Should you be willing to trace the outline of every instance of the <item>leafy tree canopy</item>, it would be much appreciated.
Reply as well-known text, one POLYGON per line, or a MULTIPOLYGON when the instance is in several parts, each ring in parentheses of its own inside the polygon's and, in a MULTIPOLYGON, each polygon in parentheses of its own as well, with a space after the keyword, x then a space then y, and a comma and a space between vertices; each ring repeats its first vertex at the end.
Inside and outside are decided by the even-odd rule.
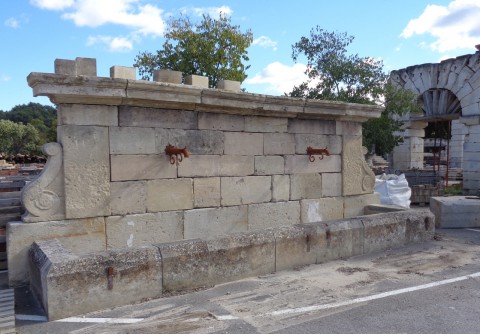
POLYGON ((185 16, 168 21, 163 48, 154 54, 146 51, 139 53, 136 57, 134 66, 139 68, 139 72, 143 79, 147 80, 152 76, 155 69, 166 69, 180 71, 185 75, 195 74, 209 77, 209 86, 213 88, 217 86, 217 81, 222 79, 229 80, 244 81, 247 76, 246 71, 249 67, 243 63, 249 61, 247 50, 253 40, 253 35, 251 31, 241 32, 240 27, 231 24, 231 18, 221 13, 219 19, 214 19, 207 15, 203 15, 201 22, 195 23, 185 16))
POLYGON ((364 123, 363 144, 370 149, 374 146, 377 154, 390 153, 401 139, 393 134, 400 129, 401 123, 395 115, 402 115, 418 108, 415 102, 413 93, 395 88, 388 82, 388 75, 383 72, 383 61, 368 57, 361 57, 357 54, 349 54, 347 48, 355 38, 346 33, 328 32, 318 26, 311 30, 309 37, 303 37, 292 46, 292 59, 296 61, 305 56, 307 63, 306 73, 308 77, 307 81, 295 87, 289 95, 295 97, 341 101, 352 103, 369 104, 381 104, 386 107, 380 118, 370 120, 364 123))
POLYGON ((0 153, 5 155, 24 154, 39 154, 39 149, 40 139, 38 131, 33 125, 29 124, 25 125, 21 123, 17 123, 7 120, 0 120, 0 153))
MULTIPOLYGON (((38 138, 40 144, 56 141, 57 112, 55 107, 35 103, 30 103, 15 106, 9 111, 0 111, 0 120, 7 120, 24 126, 29 125, 36 129, 38 138)), ((22 153, 18 151, 14 151, 13 154, 22 153)), ((33 153, 35 151, 29 150, 33 153)))

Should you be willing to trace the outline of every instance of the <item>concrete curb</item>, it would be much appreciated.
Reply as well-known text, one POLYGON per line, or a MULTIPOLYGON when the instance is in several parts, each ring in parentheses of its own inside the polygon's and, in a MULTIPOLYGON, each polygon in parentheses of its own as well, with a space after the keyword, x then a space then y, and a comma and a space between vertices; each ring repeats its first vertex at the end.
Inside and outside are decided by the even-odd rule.
POLYGON ((406 210, 340 220, 305 224, 227 235, 211 240, 193 239, 138 248, 125 249, 79 256, 69 253, 57 239, 34 242, 30 250, 30 273, 32 290, 43 306, 50 321, 102 309, 140 302, 148 298, 159 298, 166 292, 183 291, 212 286, 218 284, 310 264, 314 264, 373 252, 401 246, 408 243, 424 241, 432 238, 435 231, 434 215, 427 211, 406 210))

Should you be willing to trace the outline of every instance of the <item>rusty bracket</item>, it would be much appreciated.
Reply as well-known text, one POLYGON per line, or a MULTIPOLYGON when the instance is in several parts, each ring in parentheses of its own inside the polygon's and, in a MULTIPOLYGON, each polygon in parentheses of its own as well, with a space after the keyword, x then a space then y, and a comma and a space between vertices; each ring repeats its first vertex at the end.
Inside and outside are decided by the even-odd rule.
POLYGON ((313 155, 319 155, 319 160, 323 160, 324 156, 329 156, 330 154, 327 147, 323 148, 315 149, 309 146, 310 147, 307 147, 306 151, 309 156, 310 163, 315 161, 315 156, 313 155))
POLYGON ((108 290, 112 290, 113 288, 113 280, 114 270, 111 266, 107 268, 107 284, 108 290))
POLYGON ((186 147, 182 148, 178 148, 169 144, 168 144, 165 149, 165 153, 170 156, 170 161, 171 165, 176 163, 177 165, 182 161, 184 157, 187 158, 189 157, 189 153, 186 147))

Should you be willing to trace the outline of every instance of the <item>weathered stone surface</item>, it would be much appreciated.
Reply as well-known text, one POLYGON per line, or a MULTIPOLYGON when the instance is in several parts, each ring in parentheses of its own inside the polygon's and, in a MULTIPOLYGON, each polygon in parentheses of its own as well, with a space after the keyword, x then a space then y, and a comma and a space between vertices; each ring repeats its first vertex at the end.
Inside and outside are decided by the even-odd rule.
POLYGON ((295 140, 293 135, 285 133, 265 133, 264 136, 264 155, 276 155, 295 154, 295 140))
POLYGON ((221 195, 220 194, 220 177, 211 177, 207 178, 194 178, 194 206, 198 208, 199 207, 216 207, 220 206, 221 195))
POLYGON ((275 240, 272 231, 262 231, 260 232, 252 232, 238 233, 207 241, 207 248, 212 260, 210 264, 210 274, 212 281, 218 284, 254 276, 269 274, 275 272, 275 240))
MULTIPOLYGON (((49 320, 51 321, 89 312, 142 301, 147 298, 159 298, 162 294, 162 265, 160 255, 156 247, 144 247, 135 249, 121 250, 92 254, 62 261, 57 261, 46 267, 37 267, 32 262, 32 270, 37 271, 41 281, 35 285, 43 287, 42 292, 37 294, 42 300, 49 320)), ((47 241, 37 243, 36 247, 32 248, 32 258, 49 257, 49 249, 43 246, 47 241)), ((53 252, 62 252, 61 248, 53 252)))
POLYGON ((97 76, 96 59, 94 58, 77 57, 75 60, 76 64, 76 75, 91 76, 97 76))
POLYGON ((113 127, 109 129, 110 149, 110 154, 157 154, 155 135, 155 131, 153 128, 133 127, 113 127))
POLYGON ((361 219, 364 226, 364 252, 368 253, 376 251, 385 250, 389 248, 402 246, 405 242, 406 222, 404 219, 395 219, 393 214, 380 214, 373 216, 365 216, 361 219))
POLYGON ((288 130, 289 133, 299 133, 327 135, 331 134, 332 135, 336 135, 336 122, 327 120, 301 119, 289 119, 288 130))
POLYGON ((337 121, 336 124, 336 134, 339 135, 346 135, 361 136, 362 134, 362 123, 358 122, 337 121))
POLYGON ((184 129, 197 129, 197 112, 178 110, 162 109, 121 106, 119 109, 119 126, 129 126, 150 128, 154 127, 184 129))
POLYGON ((272 193, 271 192, 271 176, 248 176, 244 177, 223 177, 221 180, 221 204, 224 206, 240 205, 245 204, 268 202, 271 200, 272 193))
POLYGON ((343 135, 343 142, 342 166, 343 180, 343 195, 354 195, 372 193, 375 182, 375 176, 371 169, 368 166, 363 155, 362 144, 362 136, 351 136, 343 135))
POLYGON ((221 114, 213 113, 198 113, 198 128, 201 129, 211 130, 234 131, 245 131, 245 117, 238 115, 221 114))
POLYGON ((246 232, 248 229, 248 210, 247 206, 235 206, 231 207, 207 208, 201 209, 197 209, 185 211, 184 226, 184 236, 186 239, 195 238, 199 238, 208 239, 217 237, 223 234, 242 232, 246 232))
POLYGON ((169 292, 187 290, 204 287, 209 287, 215 284, 210 278, 209 272, 211 263, 206 242, 199 239, 192 239, 188 240, 184 240, 167 243, 162 243, 157 245, 161 255, 163 270, 163 292, 169 292))
POLYGON ((359 216, 364 214, 364 209, 367 205, 376 204, 380 204, 380 199, 377 193, 369 194, 354 196, 346 196, 344 199, 344 217, 347 218, 359 216))
POLYGON ((41 222, 32 224, 19 222, 12 222, 7 225, 7 255, 9 266, 9 285, 14 286, 19 286, 28 284, 29 280, 28 271, 28 250, 32 243, 37 240, 58 239, 71 251, 75 254, 80 254, 105 250, 105 226, 104 217, 99 218, 93 218, 72 220, 41 222))
POLYGON ((406 221, 406 226, 405 243, 419 242, 424 241, 432 240, 435 234, 435 217, 433 213, 428 211, 409 210, 395 213, 394 217, 398 217, 406 221))
POLYGON ((291 201, 289 202, 266 203, 258 204, 251 204, 248 208, 248 218, 249 230, 257 230, 275 227, 294 225, 300 223, 300 203, 297 201, 291 201))
POLYGON ((164 274, 163 279, 164 291, 179 291, 211 286, 237 279, 271 273, 275 270, 275 240, 272 231, 260 231, 253 233, 249 232, 226 236, 217 239, 205 241, 197 239, 186 240, 172 243, 157 245, 162 256, 164 274))
POLYGON ((110 165, 108 132, 108 128, 95 126, 81 126, 65 125, 58 127, 58 139, 63 147, 65 182, 65 196, 66 218, 84 218, 110 215, 110 165))
POLYGON ((322 173, 322 196, 327 197, 335 197, 342 196, 343 182, 341 173, 322 173))
POLYGON ((73 60, 59 59, 55 59, 54 64, 54 74, 72 75, 76 75, 76 62, 73 60))
POLYGON ((167 145, 172 145, 181 148, 186 147, 189 153, 193 155, 208 155, 212 154, 214 155, 223 154, 224 150, 224 133, 220 131, 196 130, 166 129, 156 129, 156 144, 158 152, 164 152, 167 145))
POLYGON ((227 80, 219 80, 217 83, 217 89, 229 91, 234 92, 240 92, 241 88, 241 84, 239 81, 227 80))
POLYGON ((301 208, 301 220, 302 224, 311 223, 334 220, 343 218, 344 202, 342 197, 333 197, 329 198, 313 199, 300 200, 301 208))
POLYGON ((225 149, 224 153, 230 155, 263 155, 263 134, 259 133, 251 133, 229 132, 225 132, 225 149))
POLYGON ((321 174, 315 173, 309 174, 295 174, 290 176, 291 185, 290 188, 290 200, 311 199, 318 198, 322 197, 322 178, 321 174))
POLYGON ((208 88, 209 86, 209 82, 208 77, 204 76, 194 75, 189 75, 185 77, 185 84, 188 85, 196 86, 204 88, 208 88))
POLYGON ((193 179, 166 179, 152 180, 147 182, 147 212, 170 211, 188 209, 193 208, 193 179))
POLYGON ((330 154, 338 155, 342 153, 342 136, 324 135, 302 134, 295 134, 296 154, 306 154, 307 147, 318 148, 327 148, 330 154))
POLYGON ((136 69, 135 67, 117 66, 114 66, 110 67, 110 77, 113 78, 119 78, 123 79, 136 80, 136 69))
POLYGON ((365 206, 364 210, 364 214, 367 215, 382 213, 393 212, 403 211, 407 210, 407 208, 396 205, 376 204, 371 204, 373 205, 369 205, 365 206))
POLYGON ((272 132, 287 132, 288 120, 287 118, 259 117, 261 116, 245 116, 245 131, 248 132, 269 133, 272 132))
POLYGON ((43 152, 49 157, 40 176, 26 185, 21 193, 23 205, 26 211, 21 219, 26 222, 33 222, 65 219, 65 197, 62 146, 58 143, 49 143, 42 146, 43 152))
POLYGON ((290 176, 288 175, 272 175, 272 201, 275 202, 284 201, 288 201, 290 197, 290 176))
POLYGON ((175 164, 171 164, 168 156, 164 154, 157 155, 111 155, 111 181, 144 180, 172 178, 177 178, 177 167, 175 164))
POLYGON ((316 158, 314 162, 309 162, 309 155, 290 155, 285 157, 285 174, 294 174, 317 173, 337 173, 341 172, 342 168, 342 163, 341 159, 339 155, 335 155, 325 156, 323 160, 316 158))
POLYGON ((178 167, 178 177, 201 177, 224 176, 245 176, 254 174, 254 156, 226 155, 193 155, 181 162, 178 167))
POLYGON ((276 265, 276 271, 294 269, 303 266, 317 263, 317 257, 318 253, 325 252, 326 246, 326 236, 325 231, 319 229, 314 225, 307 225, 301 224, 299 225, 286 226, 274 229, 273 232, 275 237, 276 265))
POLYGON ((437 228, 463 228, 480 227, 480 200, 475 198, 471 199, 464 196, 452 196, 450 197, 432 197, 430 200, 430 209, 435 216, 435 223, 437 228))
POLYGON ((175 240, 180 240, 184 238, 183 227, 183 213, 179 211, 173 211, 171 212, 164 212, 117 216, 111 216, 106 218, 107 249, 113 249, 128 248, 152 245, 164 242, 169 242, 175 240))
POLYGON ((326 223, 318 223, 325 230, 327 247, 325 253, 319 253, 317 259, 317 263, 321 263, 332 260, 363 254, 363 223, 358 219, 352 219, 348 220, 339 220, 326 223))
POLYGON ((182 72, 180 71, 176 71, 161 69, 157 70, 154 70, 153 75, 153 81, 159 82, 163 82, 175 84, 182 84, 182 72))
POLYGON ((57 112, 57 119, 58 125, 86 125, 109 126, 118 126, 118 109, 114 106, 92 105, 70 104, 59 104, 57 112))
POLYGON ((284 158, 281 156, 255 156, 255 175, 267 175, 284 174, 284 158))
POLYGON ((130 181, 128 182, 111 182, 111 198, 110 203, 112 215, 121 215, 137 213, 146 213, 146 181, 130 181))

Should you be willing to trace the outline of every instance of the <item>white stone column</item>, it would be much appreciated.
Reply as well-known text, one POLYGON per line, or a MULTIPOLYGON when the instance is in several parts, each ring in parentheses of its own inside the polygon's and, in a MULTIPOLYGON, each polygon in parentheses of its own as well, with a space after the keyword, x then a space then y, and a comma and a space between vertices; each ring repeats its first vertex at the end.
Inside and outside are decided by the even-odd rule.
POLYGON ((478 195, 480 191, 480 116, 475 116, 471 117, 465 117, 460 120, 464 123, 467 129, 467 133, 465 136, 465 140, 463 148, 463 189, 465 195, 478 195))
POLYGON ((404 141, 398 146, 393 149, 393 169, 404 170, 412 168, 418 168, 423 169, 424 151, 424 139, 425 133, 424 128, 429 124, 426 122, 417 121, 413 122, 407 122, 405 125, 406 128, 402 134, 404 141))
POLYGON ((451 127, 451 136, 449 152, 450 156, 450 160, 449 167, 452 168, 463 168, 463 148, 465 140, 465 136, 468 132, 467 127, 459 120, 452 120, 451 127))

